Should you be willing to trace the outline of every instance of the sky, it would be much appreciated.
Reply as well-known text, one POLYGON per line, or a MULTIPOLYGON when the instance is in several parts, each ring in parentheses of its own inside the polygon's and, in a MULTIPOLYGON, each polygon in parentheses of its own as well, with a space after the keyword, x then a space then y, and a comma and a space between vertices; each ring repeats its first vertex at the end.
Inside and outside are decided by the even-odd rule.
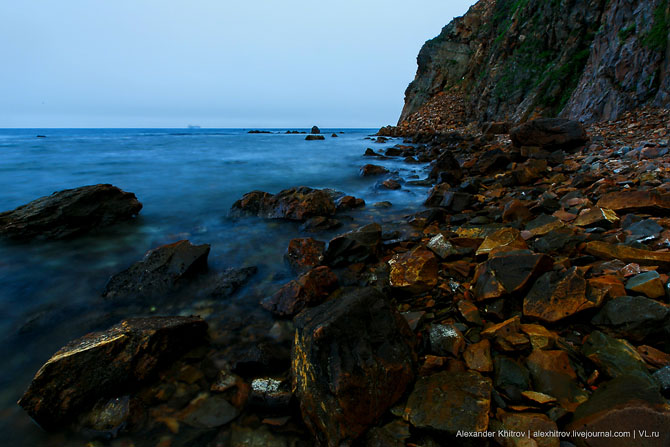
POLYGON ((258 0, 232 2, 228 0, 34 0, 17 2, 6 0, 0 2, 0 127, 185 127, 190 124, 207 127, 371 127, 395 124, 402 109, 405 89, 416 73, 416 56, 425 41, 437 35, 453 17, 463 15, 474 1, 414 0, 341 0, 337 2, 258 0))

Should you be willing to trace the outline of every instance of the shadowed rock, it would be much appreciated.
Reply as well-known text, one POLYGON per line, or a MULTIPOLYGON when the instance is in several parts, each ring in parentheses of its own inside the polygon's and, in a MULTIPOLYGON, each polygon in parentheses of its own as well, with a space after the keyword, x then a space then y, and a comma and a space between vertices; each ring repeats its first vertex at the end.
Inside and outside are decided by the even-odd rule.
POLYGON ((109 184, 99 184, 60 191, 35 200, 12 211, 0 213, 0 236, 22 241, 34 239, 63 239, 70 238, 131 219, 137 215, 142 208, 142 204, 138 201, 133 193, 125 192, 109 184))
POLYGON ((316 216, 330 216, 335 214, 336 208, 333 198, 328 191, 309 188, 305 186, 301 186, 281 191, 275 195, 260 191, 253 191, 246 194, 232 205, 230 215, 236 217, 251 215, 269 219, 284 219, 298 221, 303 221, 316 216))
POLYGON ((540 118, 542 119, 533 120, 511 129, 510 134, 511 139, 514 145, 518 147, 527 146, 537 146, 546 149, 570 149, 584 145, 588 140, 586 132, 584 128, 579 122, 558 118, 540 118))
POLYGON ((323 266, 315 268, 304 274, 297 279, 286 284, 273 295, 262 301, 262 306, 276 315, 286 317, 293 316, 306 307, 313 306, 320 303, 339 287, 338 277, 326 266, 323 266))
POLYGON ((324 255, 324 264, 336 267, 341 265, 367 261, 375 259, 380 253, 382 229, 378 223, 369 224, 350 232, 338 236, 331 240, 324 255))

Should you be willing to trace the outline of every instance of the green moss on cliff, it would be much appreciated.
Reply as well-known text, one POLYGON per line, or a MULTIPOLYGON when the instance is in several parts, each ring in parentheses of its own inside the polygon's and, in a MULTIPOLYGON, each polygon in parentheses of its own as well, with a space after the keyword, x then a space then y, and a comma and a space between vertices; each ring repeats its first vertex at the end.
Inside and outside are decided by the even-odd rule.
POLYGON ((660 2, 654 11, 654 21, 651 29, 644 38, 643 43, 648 47, 653 50, 661 52, 665 52, 667 47, 668 37, 670 30, 670 17, 668 17, 668 0, 665 0, 660 2))

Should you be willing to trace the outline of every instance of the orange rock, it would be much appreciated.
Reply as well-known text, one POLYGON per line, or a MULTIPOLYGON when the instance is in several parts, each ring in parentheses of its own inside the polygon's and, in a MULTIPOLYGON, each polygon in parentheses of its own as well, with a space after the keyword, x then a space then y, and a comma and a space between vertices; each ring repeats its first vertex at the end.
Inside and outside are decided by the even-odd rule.
POLYGON ((520 330, 528 336, 533 349, 545 350, 553 348, 558 337, 557 334, 554 333, 542 326, 537 324, 520 324, 520 330))
POLYGON ((601 290, 603 295, 607 297, 613 298, 621 296, 626 296, 626 293, 623 282, 618 278, 614 276, 600 276, 602 277, 589 278, 587 281, 589 290, 601 290))
POLYGON ((609 227, 619 221, 619 218, 613 210, 605 208, 593 207, 595 208, 588 209, 581 213, 575 220, 573 224, 577 226, 588 227, 592 226, 609 227))
POLYGON ((411 293, 421 293, 429 290, 437 285, 438 267, 437 259, 433 252, 421 246, 420 246, 407 253, 394 256, 389 262, 391 268, 389 282, 392 287, 411 293))
POLYGON ((529 338, 520 332, 520 316, 515 316, 503 322, 494 325, 487 328, 480 333, 482 337, 493 340, 498 347, 505 351, 512 351, 521 350, 527 348, 530 344, 529 338))
POLYGON ((644 345, 637 347, 637 351, 645 362, 655 367, 660 368, 670 365, 670 355, 664 352, 650 346, 644 345))
POLYGON ((475 296, 478 301, 497 298, 509 294, 520 292, 527 288, 539 275, 550 270, 553 266, 553 261, 549 256, 542 254, 535 254, 528 250, 518 250, 514 251, 497 253, 491 256, 488 261, 478 266, 475 275, 475 285, 474 290, 475 296))
POLYGON ((663 211, 665 212, 670 211, 670 201, 667 196, 663 196, 656 192, 650 191, 617 191, 602 196, 596 205, 602 208, 608 208, 615 211, 623 213, 640 211, 659 212, 663 211))
POLYGON ((468 322, 474 324, 481 325, 483 324, 481 318, 478 308, 472 302, 465 299, 461 299, 457 304, 458 309, 464 319, 468 322))
POLYGON ((485 339, 477 343, 468 346, 464 352, 463 357, 468 368, 474 370, 481 372, 489 372, 493 371, 493 365, 491 357, 490 346, 489 340, 485 339))
POLYGON ((638 249, 623 245, 615 245, 598 241, 594 241, 586 244, 585 251, 591 255, 605 259, 618 259, 627 262, 636 263, 642 265, 656 265, 661 266, 666 269, 670 267, 670 252, 655 252, 646 250, 638 249))
POLYGON ((492 255, 499 252, 519 250, 522 249, 529 249, 525 241, 521 236, 519 230, 512 228, 503 228, 488 236, 484 240, 477 250, 476 253, 477 256, 484 255, 492 255))

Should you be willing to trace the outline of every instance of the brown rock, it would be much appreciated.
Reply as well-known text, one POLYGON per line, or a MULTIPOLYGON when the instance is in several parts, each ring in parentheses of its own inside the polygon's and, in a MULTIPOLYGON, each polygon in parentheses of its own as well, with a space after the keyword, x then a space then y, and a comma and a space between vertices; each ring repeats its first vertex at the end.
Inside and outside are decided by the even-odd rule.
POLYGON ((657 252, 633 248, 625 245, 615 245, 596 241, 586 243, 585 251, 594 256, 604 259, 618 259, 624 262, 631 263, 636 263, 640 265, 648 265, 661 266, 666 269, 670 268, 670 252, 657 252))
POLYGON ((544 327, 536 324, 520 324, 520 330, 529 337, 532 346, 534 350, 545 350, 553 348, 558 338, 557 334, 550 331, 544 327))
POLYGON ((465 372, 441 372, 418 380, 407 402, 404 414, 404 419, 411 423, 414 427, 430 429, 455 435, 459 430, 477 432, 485 431, 488 427, 492 385, 491 380, 474 371, 465 372))
POLYGON ((388 262, 391 267, 389 281, 392 287, 411 293, 420 293, 431 289, 437 285, 438 265, 437 259, 433 252, 421 246, 419 246, 409 252, 395 256, 388 262))
POLYGON ((524 202, 517 200, 511 200, 504 205, 502 218, 504 222, 525 222, 531 219, 533 216, 524 202))
POLYGON ((273 295, 267 298, 261 302, 262 306, 277 316, 290 317, 295 315, 306 307, 310 307, 319 304, 323 301, 334 291, 339 287, 339 282, 337 276, 326 266, 321 266, 313 269, 304 274, 297 279, 288 283, 273 295))
POLYGON ((372 223, 336 237, 329 242, 328 247, 324 255, 324 263, 334 267, 361 262, 366 262, 374 259, 380 254, 382 229, 380 225, 376 223, 372 223))
POLYGON ((156 372, 192 348, 206 341, 207 323, 198 317, 151 317, 129 319, 103 332, 91 333, 69 343, 53 355, 39 370, 19 403, 37 423, 47 430, 61 429, 80 413, 89 409, 99 400, 127 394, 133 391, 142 383, 154 377, 156 372))
POLYGON ((574 225, 584 227, 598 226, 601 227, 610 227, 618 222, 619 219, 615 212, 610 209, 594 207, 587 210, 579 214, 579 215, 573 222, 574 225))
POLYGON ((518 250, 514 251, 497 253, 491 256, 488 261, 479 265, 476 271, 474 292, 476 300, 480 301, 489 299, 498 298, 504 295, 521 292, 531 285, 534 280, 543 273, 549 271, 553 266, 553 261, 549 256, 542 254, 535 254, 528 250, 518 250))
POLYGON ((648 212, 663 215, 667 214, 670 210, 670 200, 667 196, 663 196, 656 192, 650 191, 618 191, 603 195, 597 203, 598 207, 610 209, 620 213, 639 212, 648 212))
POLYGON ((640 293, 650 298, 657 299, 665 296, 665 290, 663 282, 662 282, 659 274, 655 271, 649 271, 647 272, 641 273, 629 279, 625 286, 626 289, 634 292, 640 293))
POLYGON ((560 350, 534 350, 528 358, 526 362, 534 383, 534 390, 557 398, 560 405, 569 411, 573 411, 581 403, 587 399, 587 393, 578 386, 576 382, 577 376, 569 360, 568 354, 564 351, 560 350))
POLYGON ((235 202, 231 208, 230 214, 234 217, 249 215, 255 215, 259 217, 270 219, 284 219, 298 221, 303 221, 316 216, 330 216, 335 214, 336 206, 330 193, 324 190, 319 190, 303 186, 281 191, 275 195, 260 191, 254 191, 246 194, 239 200, 235 202))
POLYGON ((463 357, 468 368, 480 372, 489 372, 493 371, 493 364, 491 356, 489 340, 485 339, 477 343, 468 346, 464 352, 463 357))
POLYGON ((510 130, 510 137, 514 145, 518 147, 525 146, 537 146, 547 149, 572 149, 583 145, 588 141, 588 137, 584 128, 579 122, 560 118, 543 118, 535 120, 529 121, 510 130))
POLYGON ((503 228, 486 237, 483 242, 476 251, 476 255, 487 255, 489 256, 499 252, 511 251, 529 249, 525 241, 521 236, 519 230, 512 228, 503 228))
POLYGON ((475 304, 465 299, 461 299, 457 304, 458 309, 462 317, 469 323, 477 325, 483 325, 479 310, 475 304))
POLYGON ((493 340, 496 345, 497 346, 504 351, 513 351, 525 349, 530 345, 528 337, 521 333, 520 328, 520 318, 518 315, 507 320, 484 329, 481 333, 482 337, 493 340))
POLYGON ((319 241, 312 238, 297 238, 290 241, 284 257, 293 270, 298 273, 304 273, 317 266, 321 263, 325 249, 325 242, 319 241))
POLYGON ((359 198, 350 195, 346 195, 339 199, 337 203, 337 211, 345 211, 351 209, 359 208, 365 206, 365 202, 363 199, 359 198))
POLYGON ((459 329, 452 324, 432 324, 429 329, 429 336, 431 351, 436 354, 441 355, 451 355, 457 357, 464 349, 466 344, 465 339, 459 329))
POLYGON ((390 179, 389 179, 382 182, 382 186, 387 189, 392 190, 396 190, 401 189, 401 185, 397 181, 390 179))
POLYGON ((361 176, 376 176, 390 173, 385 167, 371 164, 367 164, 360 168, 360 172, 361 176))

